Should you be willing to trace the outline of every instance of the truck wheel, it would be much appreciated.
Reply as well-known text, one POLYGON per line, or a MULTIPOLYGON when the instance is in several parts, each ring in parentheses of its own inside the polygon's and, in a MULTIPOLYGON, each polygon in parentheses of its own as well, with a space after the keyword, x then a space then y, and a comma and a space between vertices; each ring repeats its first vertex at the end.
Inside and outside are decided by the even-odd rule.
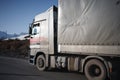
POLYGON ((84 72, 86 76, 88 79, 89 80, 105 80, 106 76, 106 69, 104 65, 101 61, 94 59, 91 60, 86 63, 84 72))
POLYGON ((37 68, 41 71, 44 71, 46 69, 45 58, 43 55, 39 55, 36 60, 36 64, 37 68))

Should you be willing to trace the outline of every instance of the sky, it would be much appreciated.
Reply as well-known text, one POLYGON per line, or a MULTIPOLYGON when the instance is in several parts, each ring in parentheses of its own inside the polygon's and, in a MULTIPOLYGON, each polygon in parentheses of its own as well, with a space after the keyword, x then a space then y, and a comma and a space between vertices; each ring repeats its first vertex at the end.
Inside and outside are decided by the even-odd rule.
POLYGON ((8 33, 9 34, 14 34, 14 33, 18 34, 22 32, 28 32, 28 29, 29 25, 33 20, 35 16, 36 15, 41 13, 45 11, 50 7, 53 5, 57 6, 58 4, 58 0, 0 0, 0 31, 3 31, 8 33))

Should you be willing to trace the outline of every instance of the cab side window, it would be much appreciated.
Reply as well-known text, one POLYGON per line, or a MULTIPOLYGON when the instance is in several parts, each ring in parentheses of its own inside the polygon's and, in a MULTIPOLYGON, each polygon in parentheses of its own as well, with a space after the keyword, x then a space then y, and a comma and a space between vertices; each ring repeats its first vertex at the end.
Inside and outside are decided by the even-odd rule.
POLYGON ((35 28, 33 28, 33 30, 32 34, 35 35, 37 34, 37 29, 35 28))

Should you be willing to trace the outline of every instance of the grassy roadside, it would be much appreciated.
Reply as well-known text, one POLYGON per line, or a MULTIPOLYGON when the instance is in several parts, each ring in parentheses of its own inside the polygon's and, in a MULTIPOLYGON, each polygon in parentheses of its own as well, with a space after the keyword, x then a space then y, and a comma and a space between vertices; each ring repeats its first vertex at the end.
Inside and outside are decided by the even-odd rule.
POLYGON ((29 47, 29 40, 19 40, 15 39, 17 40, 0 40, 0 56, 5 56, 14 57, 23 58, 27 58, 28 57, 29 47))

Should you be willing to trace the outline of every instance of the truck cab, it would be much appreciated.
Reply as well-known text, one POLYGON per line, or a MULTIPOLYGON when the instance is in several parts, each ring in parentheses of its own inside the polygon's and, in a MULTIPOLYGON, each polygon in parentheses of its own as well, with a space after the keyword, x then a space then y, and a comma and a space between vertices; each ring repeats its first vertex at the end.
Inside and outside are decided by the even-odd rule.
MULTIPOLYGON (((46 65, 44 66, 48 66, 48 55, 51 55, 57 52, 57 49, 53 47, 57 47, 57 44, 55 44, 56 42, 54 41, 57 41, 57 7, 53 6, 51 7, 46 11, 40 14, 36 15, 33 21, 30 25, 29 29, 30 41, 30 63, 36 64, 37 65, 37 63, 35 62, 39 61, 39 55, 42 55, 42 58, 46 58, 43 60, 47 60, 45 62, 46 64, 41 63, 41 66, 46 65)), ((40 66, 37 66, 38 68, 39 69, 40 66)))

